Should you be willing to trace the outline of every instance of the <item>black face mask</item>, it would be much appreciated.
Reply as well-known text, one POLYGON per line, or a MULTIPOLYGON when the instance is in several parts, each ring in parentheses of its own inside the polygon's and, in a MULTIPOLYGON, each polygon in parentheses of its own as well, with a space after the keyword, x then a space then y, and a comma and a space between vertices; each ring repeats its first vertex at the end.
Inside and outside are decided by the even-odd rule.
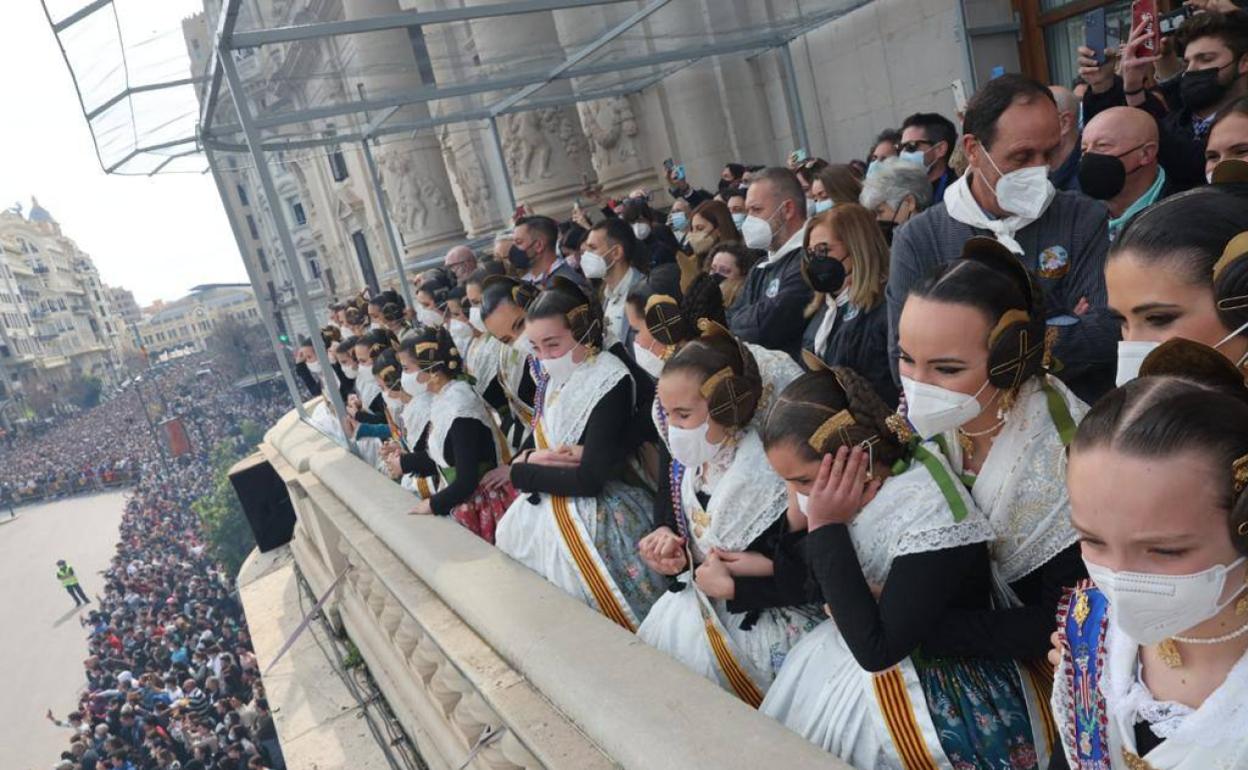
POLYGON ((1182 75, 1180 82, 1180 95, 1185 108, 1195 112, 1204 111, 1221 100, 1229 88, 1230 84, 1222 84, 1218 79, 1222 69, 1226 66, 1234 66, 1234 62, 1219 68, 1209 68, 1198 70, 1189 70, 1182 75))
POLYGON ((803 276, 808 284, 813 290, 827 294, 834 294, 840 291, 844 284, 846 273, 843 264, 838 260, 831 257, 817 258, 808 251, 803 253, 803 276))
POLYGON ((717 286, 722 284, 726 278, 723 274, 717 273, 710 273, 710 278, 717 286))
POLYGON ((1118 156, 1089 152, 1081 157, 1078 168, 1078 180, 1083 193, 1095 199, 1104 201, 1112 199, 1120 193, 1125 185, 1127 173, 1124 165, 1118 156))
POLYGON ((513 244, 510 248, 508 254, 508 260, 512 266, 518 270, 528 270, 531 266, 531 259, 528 253, 517 245, 513 244))

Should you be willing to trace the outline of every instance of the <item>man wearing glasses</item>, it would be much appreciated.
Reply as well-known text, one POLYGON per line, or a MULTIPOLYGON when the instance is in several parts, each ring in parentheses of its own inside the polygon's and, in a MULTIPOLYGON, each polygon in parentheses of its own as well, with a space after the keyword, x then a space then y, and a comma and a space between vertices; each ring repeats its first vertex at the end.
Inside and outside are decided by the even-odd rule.
POLYGON ((454 275, 458 284, 462 285, 465 281, 477 268, 476 256, 471 249, 464 245, 458 245, 449 250, 444 259, 444 268, 454 275))
POLYGON ((935 113, 916 113, 906 118, 902 126, 901 141, 898 148, 901 158, 924 168, 932 185, 933 203, 941 202, 947 186, 957 179, 957 175, 949 166, 949 161, 957 141, 958 133, 953 123, 943 116, 935 113))

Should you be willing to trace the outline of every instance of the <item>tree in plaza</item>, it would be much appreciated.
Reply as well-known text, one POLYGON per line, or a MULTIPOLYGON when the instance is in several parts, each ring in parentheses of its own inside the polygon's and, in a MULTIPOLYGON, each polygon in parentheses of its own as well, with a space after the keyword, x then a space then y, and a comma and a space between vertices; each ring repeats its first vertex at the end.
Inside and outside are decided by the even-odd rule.
POLYGON ((274 349, 267 344, 268 336, 261 324, 246 324, 234 318, 228 318, 216 323, 207 341, 208 351, 214 360, 214 368, 219 375, 230 381, 235 381, 256 374, 266 374, 277 370, 278 365, 274 349))

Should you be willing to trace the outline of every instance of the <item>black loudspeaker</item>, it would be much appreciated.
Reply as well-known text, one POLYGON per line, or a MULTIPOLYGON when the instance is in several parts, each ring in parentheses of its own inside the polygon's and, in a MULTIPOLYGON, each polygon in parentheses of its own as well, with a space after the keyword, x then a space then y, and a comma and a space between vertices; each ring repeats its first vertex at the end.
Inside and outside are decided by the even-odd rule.
POLYGON ((230 473, 230 481, 239 499, 260 551, 266 552, 292 541, 295 515, 286 486, 272 466, 258 452, 234 465, 230 473))

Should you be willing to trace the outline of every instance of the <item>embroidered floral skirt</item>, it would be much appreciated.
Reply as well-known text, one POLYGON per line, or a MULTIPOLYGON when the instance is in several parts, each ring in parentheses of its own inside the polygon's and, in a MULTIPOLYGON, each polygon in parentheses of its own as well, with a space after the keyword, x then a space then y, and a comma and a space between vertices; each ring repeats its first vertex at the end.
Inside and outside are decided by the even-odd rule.
POLYGON ((501 487, 494 489, 487 489, 480 485, 467 501, 452 509, 452 516, 465 527, 492 544, 495 542, 495 534, 498 523, 506 512, 518 493, 509 482, 501 487))
POLYGON ((955 659, 925 658, 915 655, 912 659, 927 699, 928 707, 942 747, 954 770, 1037 770, 1038 761, 1026 698, 1016 663, 984 659, 955 659))

